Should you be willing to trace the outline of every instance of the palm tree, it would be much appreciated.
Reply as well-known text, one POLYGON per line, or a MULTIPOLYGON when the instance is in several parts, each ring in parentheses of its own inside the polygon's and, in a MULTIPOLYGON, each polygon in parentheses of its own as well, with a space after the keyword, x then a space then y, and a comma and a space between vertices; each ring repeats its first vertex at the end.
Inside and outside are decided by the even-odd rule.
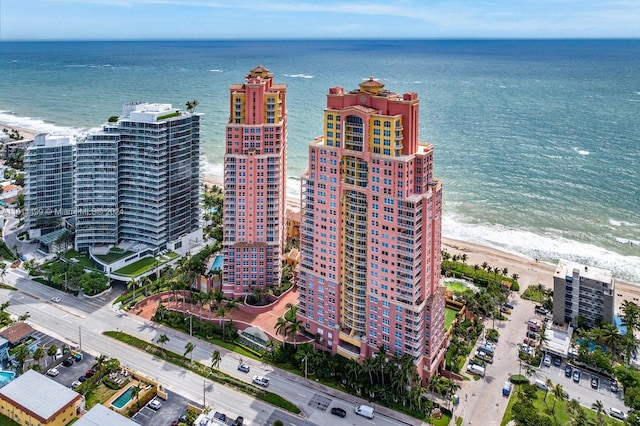
POLYGON ((211 367, 212 371, 215 367, 219 372, 219 368, 221 361, 221 355, 219 350, 214 350, 211 357, 211 362, 212 360, 211 367))
POLYGON ((511 276, 512 279, 517 282, 519 278, 519 274, 515 273, 514 272, 511 276))
POLYGON ((107 359, 107 356, 103 355, 105 354, 101 354, 95 359, 98 369, 101 368, 104 363, 107 359))
POLYGON ((287 322, 283 317, 279 317, 277 320, 275 327, 276 334, 280 334, 281 335, 286 339, 288 331, 287 328, 288 325, 287 322))
POLYGON ((296 344, 296 339, 298 332, 304 330, 304 326, 302 321, 297 319, 292 322, 290 322, 287 328, 287 332, 289 335, 293 335, 293 341, 294 347, 296 344))
POLYGON ((133 386, 131 389, 131 395, 136 401, 138 398, 140 393, 140 389, 141 390, 139 386, 133 386))
POLYGON ((616 352, 615 349, 619 339, 620 339, 620 335, 617 327, 610 323, 606 323, 601 326, 602 336, 602 343, 606 345, 611 351, 615 356, 616 352))
POLYGON ((622 320, 622 324, 627 328, 628 332, 633 332, 633 330, 637 330, 640 324, 640 308, 634 303, 630 301, 626 300, 621 304, 622 320))
POLYGON ((164 344, 168 342, 170 340, 168 336, 166 334, 162 334, 158 337, 157 341, 158 345, 159 343, 162 349, 163 353, 164 355, 164 344))
POLYGON ((136 288, 138 285, 138 281, 134 280, 136 279, 131 278, 127 285, 127 289, 129 290, 133 290, 132 294, 132 298, 131 303, 133 304, 135 301, 135 294, 136 288))
POLYGON ((580 408, 580 404, 578 400, 577 399, 573 399, 569 401, 568 401, 566 406, 566 410, 571 414, 576 414, 579 408, 580 408))
POLYGON ((19 351, 15 354, 15 358, 19 365, 18 366, 18 372, 23 372, 24 364, 27 358, 30 354, 29 350, 26 346, 22 345, 21 345, 18 350, 19 351))
POLYGON ((227 311, 230 315, 230 320, 233 320, 232 315, 234 309, 239 309, 238 302, 234 300, 229 300, 225 303, 225 307, 227 311))
POLYGON ((566 394, 561 384, 555 384, 557 385, 553 388, 554 402, 553 406, 551 411, 555 419, 555 407, 557 400, 564 401, 567 399, 566 394))
POLYGON ((546 399, 548 395, 549 391, 549 390, 553 388, 553 382, 550 380, 552 379, 547 379, 545 383, 547 390, 545 391, 545 395, 544 400, 546 403, 546 399))
POLYGON ((444 382, 444 386, 443 384, 444 391, 443 391, 445 398, 449 401, 451 401, 452 396, 462 387, 453 379, 445 379, 444 382))
POLYGON ((581 406, 578 406, 578 407, 574 416, 571 420, 571 424, 575 426, 585 426, 589 425, 589 421, 585 411, 581 406))
POLYGON ((190 355, 190 360, 192 363, 192 358, 193 350, 195 349, 196 345, 195 345, 191 342, 187 342, 185 346, 185 349, 184 356, 190 355))
POLYGON ((596 400, 592 405, 592 410, 593 408, 596 412, 598 423, 602 425, 604 423, 603 414, 604 410, 604 406, 602 402, 600 400, 596 400))
POLYGON ((58 348, 55 344, 53 344, 49 346, 47 350, 47 355, 51 357, 53 362, 55 360, 55 356, 57 352, 58 348))
POLYGON ((42 347, 38 346, 38 347, 33 353, 33 358, 37 363, 39 367, 40 365, 40 361, 45 355, 45 351, 42 347))

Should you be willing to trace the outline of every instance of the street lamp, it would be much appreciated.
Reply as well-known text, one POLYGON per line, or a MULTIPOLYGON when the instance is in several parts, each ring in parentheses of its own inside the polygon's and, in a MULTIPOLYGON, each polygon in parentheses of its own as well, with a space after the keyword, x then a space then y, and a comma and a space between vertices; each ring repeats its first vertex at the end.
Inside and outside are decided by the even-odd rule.
POLYGON ((307 379, 307 370, 308 372, 307 364, 307 360, 308 356, 305 356, 303 359, 303 360, 305 364, 305 379, 307 379))
POLYGON ((189 321, 190 327, 189 325, 190 336, 192 336, 192 316, 190 311, 188 309, 186 312, 189 316, 189 321))

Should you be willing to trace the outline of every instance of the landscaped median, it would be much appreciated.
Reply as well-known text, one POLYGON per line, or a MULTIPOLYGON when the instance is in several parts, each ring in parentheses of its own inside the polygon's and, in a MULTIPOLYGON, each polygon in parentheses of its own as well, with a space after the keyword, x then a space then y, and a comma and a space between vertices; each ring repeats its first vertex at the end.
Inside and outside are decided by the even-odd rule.
POLYGON ((187 357, 164 349, 158 346, 125 333, 116 331, 107 331, 102 334, 161 358, 170 363, 180 367, 185 368, 197 374, 241 391, 255 398, 271 404, 298 415, 301 411, 296 405, 278 395, 237 379, 227 374, 195 361, 192 361, 187 357))

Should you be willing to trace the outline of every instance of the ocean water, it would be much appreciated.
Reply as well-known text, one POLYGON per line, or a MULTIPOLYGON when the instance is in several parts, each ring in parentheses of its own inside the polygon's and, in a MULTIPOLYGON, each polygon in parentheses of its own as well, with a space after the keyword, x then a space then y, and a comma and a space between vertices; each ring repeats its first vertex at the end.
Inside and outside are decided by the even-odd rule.
POLYGON ((202 137, 208 163, 206 173, 221 175, 225 123, 229 116, 229 85, 242 82, 249 69, 261 64, 275 74, 275 81, 288 84, 289 142, 288 161, 289 195, 299 196, 299 175, 307 168, 308 144, 322 131, 322 112, 329 86, 356 89, 361 81, 373 75, 394 92, 417 92, 421 100, 420 138, 435 145, 435 174, 445 181, 444 235, 551 262, 564 257, 613 270, 618 279, 640 282, 640 40, 488 41, 370 41, 233 41, 0 43, 0 122, 45 131, 81 132, 100 125, 121 111, 123 102, 140 101, 170 103, 182 108, 187 100, 198 99, 197 111, 204 113, 202 137))

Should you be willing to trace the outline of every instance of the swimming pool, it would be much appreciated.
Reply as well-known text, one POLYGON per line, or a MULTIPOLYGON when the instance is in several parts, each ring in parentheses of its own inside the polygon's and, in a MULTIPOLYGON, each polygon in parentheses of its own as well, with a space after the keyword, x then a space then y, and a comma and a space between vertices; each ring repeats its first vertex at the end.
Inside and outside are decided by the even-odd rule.
POLYGON ((111 405, 119 409, 123 408, 125 406, 131 401, 133 395, 133 391, 134 385, 130 386, 130 387, 111 403, 111 405))
POLYGON ((211 270, 213 271, 217 269, 219 269, 221 270, 223 266, 223 259, 222 255, 217 255, 214 260, 213 265, 212 263, 211 270))
POLYGON ((0 371, 0 387, 1 387, 5 385, 15 378, 16 373, 15 372, 7 371, 0 371))

